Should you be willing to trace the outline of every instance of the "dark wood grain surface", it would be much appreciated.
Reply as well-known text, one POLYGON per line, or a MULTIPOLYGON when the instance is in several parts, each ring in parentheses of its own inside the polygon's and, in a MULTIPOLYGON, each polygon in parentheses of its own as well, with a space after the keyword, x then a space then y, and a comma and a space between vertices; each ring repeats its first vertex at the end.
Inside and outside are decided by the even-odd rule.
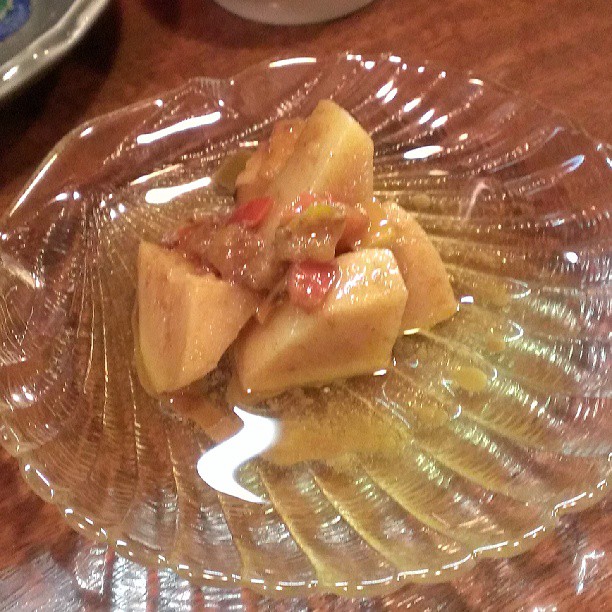
MULTIPOLYGON (((430 59, 446 67, 474 70, 477 75, 493 79, 565 112, 600 140, 612 142, 612 3, 608 0, 508 0, 496 3, 485 0, 377 0, 365 10, 339 21, 315 26, 280 28, 246 22, 225 12, 210 0, 123 0, 114 2, 78 47, 54 71, 0 109, 0 213, 9 205, 46 153, 65 133, 83 121, 178 85, 191 76, 226 76, 269 56, 344 50, 374 51, 389 50, 412 60, 430 59)), ((522 590, 524 601, 493 599, 494 609, 530 609, 547 604, 562 609, 612 609, 612 527, 608 504, 565 522, 561 537, 543 544, 523 562, 534 575, 522 590)), ((0 611, 9 583, 27 589, 35 561, 52 554, 61 565, 76 549, 88 546, 66 528, 57 511, 38 500, 21 481, 14 462, 0 451, 0 611)), ((449 590, 466 608, 479 607, 471 598, 476 589, 493 589, 497 583, 494 564, 449 590)), ((426 609, 428 590, 397 599, 396 604, 426 609)))

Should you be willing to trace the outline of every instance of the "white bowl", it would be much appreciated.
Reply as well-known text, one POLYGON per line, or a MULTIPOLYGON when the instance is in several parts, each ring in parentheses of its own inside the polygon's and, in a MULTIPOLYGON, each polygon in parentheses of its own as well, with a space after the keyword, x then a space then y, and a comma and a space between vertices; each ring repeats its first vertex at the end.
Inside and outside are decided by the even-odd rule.
POLYGON ((214 0, 220 5, 229 11, 247 19, 267 23, 279 25, 295 25, 320 22, 335 19, 355 11, 369 4, 373 0, 214 0))

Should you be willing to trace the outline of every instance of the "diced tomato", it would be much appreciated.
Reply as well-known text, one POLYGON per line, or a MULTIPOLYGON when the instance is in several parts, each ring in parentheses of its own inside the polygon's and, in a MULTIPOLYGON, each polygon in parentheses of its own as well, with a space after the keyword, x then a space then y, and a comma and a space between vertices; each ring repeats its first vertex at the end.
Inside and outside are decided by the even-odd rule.
POLYGON ((262 197, 249 200, 235 209, 230 217, 229 222, 239 224, 249 228, 256 228, 262 223, 269 213, 273 205, 273 199, 269 197, 262 197))
POLYGON ((334 285, 338 274, 338 268, 336 262, 322 262, 304 261, 293 263, 288 272, 287 281, 287 287, 290 301, 306 311, 311 312, 321 305, 334 285))

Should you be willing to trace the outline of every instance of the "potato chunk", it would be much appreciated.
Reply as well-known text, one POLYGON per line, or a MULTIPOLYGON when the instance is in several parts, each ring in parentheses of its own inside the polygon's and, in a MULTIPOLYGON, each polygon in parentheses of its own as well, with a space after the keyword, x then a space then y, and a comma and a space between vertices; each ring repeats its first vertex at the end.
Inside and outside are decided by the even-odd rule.
POLYGON ((408 291, 408 296, 402 320, 402 332, 420 329, 428 329, 449 318, 456 312, 457 304, 444 264, 438 252, 425 232, 411 214, 396 204, 372 202, 364 206, 371 220, 367 235, 363 242, 364 249, 374 246, 383 246, 392 250, 408 291))
POLYGON ((270 186, 268 194, 274 198, 276 205, 265 225, 263 231, 271 234, 277 227, 280 219, 290 205, 302 193, 330 194, 336 200, 349 204, 372 201, 373 185, 373 143, 371 138, 353 117, 346 111, 330 100, 321 100, 308 118, 301 132, 291 155, 270 186))
POLYGON ((260 395, 272 395, 290 387, 328 382, 338 379, 371 372, 388 367, 393 345, 399 333, 407 295, 406 289, 393 254, 387 249, 369 249, 343 255, 337 258, 340 273, 338 282, 319 310, 309 313, 290 303, 284 303, 273 312, 263 325, 255 322, 245 329, 235 346, 235 364, 240 383, 244 389, 260 395))
POLYGON ((305 123, 304 119, 281 119, 275 123, 268 141, 261 143, 255 152, 248 160, 244 169, 238 176, 235 183, 236 187, 236 203, 241 204, 251 199, 263 196, 294 150, 296 143, 305 123))
POLYGON ((248 319, 253 315, 259 300, 255 293, 217 278, 212 274, 197 274, 192 265, 180 255, 164 248, 147 242, 141 242, 138 257, 138 331, 142 364, 152 387, 158 393, 176 390, 200 378, 215 368, 219 360, 248 319))

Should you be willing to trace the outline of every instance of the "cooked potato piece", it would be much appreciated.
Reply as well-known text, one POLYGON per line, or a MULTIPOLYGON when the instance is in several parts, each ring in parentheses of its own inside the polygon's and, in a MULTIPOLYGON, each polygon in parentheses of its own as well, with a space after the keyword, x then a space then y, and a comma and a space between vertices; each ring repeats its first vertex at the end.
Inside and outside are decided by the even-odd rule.
POLYGON ((347 204, 353 204, 372 201, 373 188, 373 143, 370 137, 353 117, 346 111, 330 100, 322 100, 308 118, 295 145, 295 149, 272 183, 268 192, 274 199, 276 204, 263 229, 264 233, 273 233, 287 208, 301 193, 329 194, 334 198, 347 204))
POLYGON ((239 331, 254 312, 259 300, 253 292, 219 279, 212 274, 197 274, 191 265, 181 255, 147 242, 141 242, 138 257, 138 320, 139 340, 142 362, 151 386, 158 393, 176 390, 205 375, 214 368, 225 351, 237 336, 239 331))
POLYGON ((285 164, 295 148, 296 143, 305 123, 305 119, 278 120, 274 125, 270 138, 267 142, 263 142, 248 160, 244 169, 238 176, 235 183, 236 187, 236 204, 241 204, 251 199, 263 196, 266 192, 274 178, 285 164))
POLYGON ((393 345, 399 333, 407 295, 406 289, 393 254, 387 249, 368 249, 338 256, 339 280, 319 310, 309 313, 290 303, 284 303, 273 312, 263 325, 255 322, 245 329, 235 345, 235 366, 242 387, 256 394, 275 394, 289 387, 329 382, 339 378, 374 372, 389 365, 393 345))
POLYGON ((390 248, 396 259, 408 292, 408 296, 402 320, 402 331, 430 328, 442 321, 449 318, 456 312, 457 304, 443 261, 426 233, 409 213, 396 204, 372 202, 364 205, 371 221, 367 237, 362 241, 365 249, 377 246, 390 248))

